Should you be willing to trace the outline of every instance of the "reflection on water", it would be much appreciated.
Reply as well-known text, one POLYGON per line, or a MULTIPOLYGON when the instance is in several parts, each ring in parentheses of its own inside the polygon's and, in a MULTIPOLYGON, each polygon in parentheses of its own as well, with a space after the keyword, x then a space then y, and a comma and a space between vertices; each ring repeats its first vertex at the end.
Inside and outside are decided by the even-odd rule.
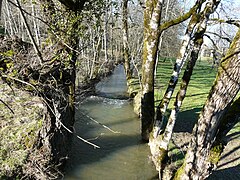
MULTIPOLYGON (((91 96, 82 103, 76 113, 76 117, 75 130, 77 134, 97 145, 100 146, 100 149, 95 149, 91 146, 75 138, 66 168, 67 175, 66 175, 65 179, 78 179, 82 180, 89 179, 120 180, 131 179, 150 179, 156 172, 149 160, 148 155, 150 154, 147 144, 141 144, 139 132, 139 120, 133 112, 133 108, 130 101, 126 100, 112 99, 103 97, 91 96), (103 126, 104 125, 119 133, 114 133, 103 126), (98 123, 94 122, 93 120, 98 121, 98 123)), ((106 95, 106 89, 111 90, 110 86, 106 88, 111 81, 106 79, 107 85, 102 86, 106 95)), ((125 93, 125 91, 114 89, 114 93, 121 95, 125 93)), ((124 77, 123 69, 119 68, 122 75, 124 77)), ((117 79, 121 79, 120 74, 117 79)), ((110 79, 116 74, 112 75, 110 79)))

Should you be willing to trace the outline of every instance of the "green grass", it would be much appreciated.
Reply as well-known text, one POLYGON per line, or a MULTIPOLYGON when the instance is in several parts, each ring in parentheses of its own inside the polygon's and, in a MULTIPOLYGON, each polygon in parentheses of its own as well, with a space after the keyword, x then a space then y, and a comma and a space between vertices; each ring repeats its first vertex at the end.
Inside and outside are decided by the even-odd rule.
MULTIPOLYGON (((215 67, 213 70, 211 62, 207 59, 205 60, 201 59, 203 60, 197 62, 187 90, 187 93, 182 105, 179 115, 178 120, 184 119, 184 121, 189 123, 189 128, 193 126, 195 121, 196 121, 201 110, 206 101, 208 95, 214 82, 216 76, 217 70, 215 67)), ((172 59, 168 59, 164 62, 160 60, 158 66, 157 74, 155 84, 155 105, 157 106, 162 98, 165 92, 173 70, 173 66, 175 61, 172 59)), ((184 67, 181 73, 177 87, 176 87, 172 98, 169 107, 170 110, 173 106, 173 105, 178 89, 179 91, 179 86, 184 71, 184 67)), ((240 131, 240 126, 236 125, 231 131, 240 131)), ((176 127, 179 123, 177 122, 176 127)), ((240 96, 240 93, 237 95, 240 96)))
MULTIPOLYGON (((184 100, 179 114, 175 125, 174 132, 187 132, 191 133, 195 123, 197 120, 200 112, 207 99, 207 97, 210 91, 216 77, 217 70, 216 68, 212 69, 212 65, 208 59, 197 62, 187 90, 186 98, 184 100)), ((158 65, 157 76, 155 83, 155 105, 157 106, 162 98, 165 92, 173 70, 174 60, 167 60, 164 62, 160 61, 158 65)), ((183 162, 183 156, 177 147, 171 143, 168 148, 172 150, 169 152, 173 162, 178 166, 183 162)), ((166 114, 167 116, 170 114, 170 110, 173 106, 177 92, 179 89, 179 84, 181 83, 181 79, 185 68, 184 68, 180 75, 179 81, 172 98, 166 114)), ((240 132, 240 123, 239 121, 229 133, 230 134, 235 133, 235 134, 240 132)), ((240 96, 240 93, 237 95, 240 96)))
MULTIPOLYGON (((181 109, 183 110, 187 110, 195 108, 201 108, 205 102, 208 94, 215 79, 217 70, 211 68, 211 64, 206 61, 199 61, 201 62, 197 62, 187 90, 186 98, 185 98, 181 109)), ((168 61, 162 62, 160 61, 158 65, 157 75, 156 82, 155 97, 156 101, 156 105, 158 104, 159 100, 161 100, 165 92, 173 70, 174 61, 166 60, 168 61)), ((179 89, 179 85, 184 71, 184 68, 182 72, 181 72, 177 87, 176 87, 169 107, 171 108, 173 104, 173 98, 175 99, 176 94, 179 89)))
MULTIPOLYGON (((181 109, 175 124, 174 132, 187 132, 191 133, 195 123, 202 108, 205 102, 215 79, 217 70, 212 68, 210 63, 206 60, 202 60, 197 62, 187 90, 187 93, 182 105, 181 109)), ((171 76, 173 71, 173 67, 175 62, 173 59, 168 59, 164 61, 159 61, 156 78, 155 85, 155 106, 157 106, 162 98, 166 90, 171 76)), ((169 152, 168 154, 171 160, 171 164, 177 168, 182 164, 184 159, 184 155, 182 151, 171 142, 169 145, 169 152)), ((184 67, 179 77, 178 83, 175 89, 174 93, 170 102, 166 116, 169 116, 171 108, 173 108, 173 104, 175 100, 176 95, 179 89, 179 84, 181 83, 181 79, 185 69, 184 67)))

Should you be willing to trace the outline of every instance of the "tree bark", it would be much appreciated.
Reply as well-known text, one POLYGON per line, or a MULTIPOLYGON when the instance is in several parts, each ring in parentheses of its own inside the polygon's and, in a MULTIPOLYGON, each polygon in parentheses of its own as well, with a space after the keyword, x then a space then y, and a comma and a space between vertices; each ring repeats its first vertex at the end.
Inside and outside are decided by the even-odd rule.
POLYGON ((226 137, 228 133, 234 126, 234 125, 238 123, 240 119, 240 96, 238 99, 233 102, 233 103, 229 108, 229 109, 226 114, 221 120, 220 124, 217 131, 216 137, 210 151, 209 155, 209 159, 211 159, 211 163, 213 164, 214 169, 216 168, 219 161, 222 153, 227 143, 226 137))
POLYGON ((222 119, 218 129, 215 142, 218 143, 218 142, 224 144, 225 146, 225 142, 222 141, 227 134, 239 120, 240 114, 240 97, 236 100, 235 100, 229 109, 226 114, 222 119))
POLYGON ((131 78, 131 74, 130 61, 130 57, 128 37, 129 37, 128 32, 128 0, 123 0, 122 5, 122 24, 123 40, 123 48, 124 62, 125 72, 128 85, 129 88, 129 81, 131 78))
POLYGON ((145 5, 146 7, 144 11, 144 37, 143 52, 142 75, 142 82, 141 80, 142 85, 141 106, 140 119, 141 117, 141 134, 143 140, 148 141, 151 130, 154 117, 154 72, 158 45, 159 41, 160 33, 159 29, 160 21, 161 17, 162 7, 164 0, 146 0, 145 5))
POLYGON ((1 21, 1 17, 2 7, 2 0, 0 0, 0 19, 1 21))
POLYGON ((198 0, 195 5, 196 8, 194 10, 192 16, 185 33, 180 50, 178 56, 174 65, 174 69, 167 88, 162 100, 161 101, 156 110, 155 122, 154 123, 153 135, 155 138, 162 132, 163 128, 162 126, 164 118, 164 114, 165 114, 169 103, 173 93, 178 81, 179 75, 184 65, 186 60, 189 53, 189 45, 192 35, 196 29, 196 27, 199 22, 199 16, 197 12, 201 9, 201 6, 205 0, 198 0))
POLYGON ((191 141, 183 166, 178 171, 174 179, 203 179, 207 178, 213 169, 214 165, 209 158, 210 150, 213 144, 222 117, 223 117, 239 91, 240 87, 240 53, 239 49, 240 43, 240 29, 239 29, 230 47, 226 56, 222 60, 221 64, 219 68, 217 77, 213 86, 211 90, 207 101, 202 111, 198 121, 194 129, 193 134, 194 136, 191 141))
POLYGON ((213 3, 206 4, 206 5, 203 11, 197 15, 199 17, 198 22, 195 23, 197 27, 196 28, 196 32, 194 32, 193 47, 190 58, 183 76, 182 81, 179 92, 177 94, 176 99, 174 103, 174 107, 171 112, 166 128, 163 134, 162 138, 158 138, 154 137, 150 139, 150 143, 149 143, 151 151, 153 155, 152 157, 153 161, 154 163, 155 161, 156 168, 160 170, 159 174, 162 175, 163 168, 161 167, 163 166, 162 161, 166 159, 167 152, 168 150, 168 146, 172 136, 173 130, 177 116, 183 101, 185 97, 188 85, 196 62, 203 43, 203 37, 207 27, 207 23, 209 19, 210 14, 214 12, 217 7, 219 3, 218 1, 216 4, 212 2, 213 3))

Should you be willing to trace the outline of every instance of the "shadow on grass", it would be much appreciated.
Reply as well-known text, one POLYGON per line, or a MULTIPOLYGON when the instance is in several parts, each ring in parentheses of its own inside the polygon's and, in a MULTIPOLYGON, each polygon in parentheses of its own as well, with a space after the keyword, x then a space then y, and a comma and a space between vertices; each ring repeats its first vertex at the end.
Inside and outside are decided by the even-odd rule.
POLYGON ((203 92, 205 93, 201 93, 191 94, 192 95, 187 94, 186 97, 193 97, 197 96, 208 95, 210 93, 206 92, 207 93, 203 92))
POLYGON ((175 127, 174 128, 174 132, 187 132, 191 133, 194 126, 198 118, 199 114, 201 110, 201 108, 195 108, 193 109, 180 112, 178 117, 176 121, 175 127))

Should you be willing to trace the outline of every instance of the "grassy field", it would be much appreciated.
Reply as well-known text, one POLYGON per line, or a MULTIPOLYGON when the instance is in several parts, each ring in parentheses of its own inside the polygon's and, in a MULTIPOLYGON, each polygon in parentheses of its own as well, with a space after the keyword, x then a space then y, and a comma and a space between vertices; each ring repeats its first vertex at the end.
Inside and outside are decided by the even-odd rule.
MULTIPOLYGON (((217 69, 212 67, 208 60, 203 60, 197 62, 190 81, 187 92, 186 97, 183 102, 182 106, 175 125, 173 139, 169 146, 170 154, 172 154, 172 161, 177 167, 183 162, 184 156, 182 152, 178 148, 180 144, 187 142, 188 136, 185 135, 186 132, 191 133, 195 123, 203 106, 206 101, 207 97, 216 77, 217 69), (175 145, 178 144, 178 147, 175 145)), ((236 154, 240 152, 238 147, 240 143, 239 138, 240 130, 240 123, 239 121, 229 133, 228 132, 227 138, 229 138, 229 142, 223 153, 222 157, 219 163, 219 167, 223 169, 229 169, 232 178, 231 166, 233 168, 239 166, 240 161, 235 158, 240 156, 236 154)), ((163 96, 165 92, 173 70, 174 60, 169 59, 164 62, 160 61, 158 65, 157 76, 155 84, 155 105, 158 105, 163 96)), ((184 70, 181 73, 179 81, 172 98, 169 107, 170 110, 173 106, 173 103, 179 87, 184 70)), ((221 170, 218 169, 212 179, 218 179, 221 177, 225 177, 225 174, 221 174, 221 170)), ((168 114, 171 112, 168 110, 168 114)), ((240 93, 237 95, 240 96, 240 93)))
MULTIPOLYGON (((197 62, 190 81, 187 92, 186 97, 183 102, 179 115, 176 126, 178 126, 179 121, 183 120, 188 123, 187 131, 190 131, 198 117, 198 113, 199 114, 203 106, 206 101, 207 97, 215 79, 217 71, 217 68, 212 68, 212 65, 206 60, 202 60, 197 62)), ((162 98, 165 92, 173 70, 173 66, 175 61, 171 59, 169 59, 164 62, 162 61, 159 62, 158 67, 155 85, 155 105, 157 106, 162 98)), ((169 107, 170 110, 173 106, 177 91, 179 90, 179 86, 184 70, 181 73, 179 81, 172 98, 169 107)), ((236 125, 234 131, 240 131, 239 125, 236 125)), ((182 127, 175 127, 178 132, 178 128, 180 128, 179 131, 180 131, 182 127)))
MULTIPOLYGON (((211 64, 207 61, 200 61, 197 62, 187 90, 186 98, 184 99, 183 104, 181 108, 181 112, 179 114, 175 130, 178 131, 185 131, 190 132, 206 100, 210 90, 212 86, 216 76, 217 70, 216 68, 212 68, 211 64), (178 126, 181 120, 187 121, 186 127, 178 126)), ((157 106, 162 98, 165 92, 173 70, 174 60, 168 58, 165 62, 161 61, 159 62, 158 67, 156 79, 155 98, 155 105, 157 106)), ((172 108, 177 92, 179 89, 179 84, 181 83, 181 79, 184 71, 184 68, 182 72, 181 72, 177 87, 176 88, 170 103, 169 108, 170 109, 172 108)))
MULTIPOLYGON (((175 131, 184 131, 191 132, 192 129, 204 104, 205 104, 208 95, 216 77, 217 72, 217 68, 213 68, 210 60, 206 58, 202 58, 201 60, 196 62, 195 68, 188 87, 186 96, 183 102, 176 124, 175 131), (182 120, 187 123, 181 123, 182 120)), ((155 83, 155 106, 157 106, 162 98, 165 92, 172 73, 175 60, 168 58, 170 59, 161 60, 159 61, 155 83)), ((180 75, 179 81, 171 100, 170 104, 168 108, 169 109, 167 113, 170 113, 170 111, 173 106, 174 101, 177 93, 179 89, 179 84, 181 83, 181 79, 185 68, 184 68, 180 75)), ((140 91, 139 80, 136 78, 131 80, 131 92, 136 92, 140 91)), ((238 123, 232 131, 240 131, 240 127, 238 123)), ((240 96, 240 93, 237 95, 240 96)))
MULTIPOLYGON (((183 110, 187 110, 195 108, 201 108, 202 106, 205 102, 206 98, 215 79, 217 70, 216 69, 212 69, 211 64, 210 64, 206 61, 201 61, 196 63, 195 69, 191 78, 191 79, 187 92, 187 94, 182 107, 183 110)), ((173 69, 174 62, 170 60, 163 62, 159 62, 156 81, 155 97, 157 101, 161 99, 166 89, 172 73, 173 69)), ((175 98, 175 96, 178 90, 179 90, 179 86, 177 86, 175 90, 174 97, 172 98, 175 98)), ((182 83, 181 82, 181 79, 184 69, 181 73, 180 78, 178 84, 182 83)))

